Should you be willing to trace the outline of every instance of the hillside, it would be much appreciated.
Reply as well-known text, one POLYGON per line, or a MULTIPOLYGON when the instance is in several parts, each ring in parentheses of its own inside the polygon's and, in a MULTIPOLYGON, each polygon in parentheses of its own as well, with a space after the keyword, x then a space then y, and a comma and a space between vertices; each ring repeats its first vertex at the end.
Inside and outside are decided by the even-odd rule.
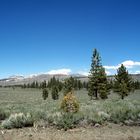
MULTIPOLYGON (((41 75, 36 75, 28 77, 18 76, 12 76, 8 78, 0 79, 0 84, 1 86, 10 85, 20 85, 26 83, 24 84, 31 83, 34 81, 36 81, 41 82, 45 80, 48 81, 54 76, 57 78, 55 79, 63 80, 71 76, 76 78, 82 81, 88 81, 88 77, 87 76, 79 75, 80 74, 66 75, 59 74, 55 75, 45 74, 39 74, 41 75)), ((134 80, 136 80, 140 81, 140 74, 135 74, 131 75, 134 80)), ((114 79, 114 76, 108 76, 108 79, 114 79)))

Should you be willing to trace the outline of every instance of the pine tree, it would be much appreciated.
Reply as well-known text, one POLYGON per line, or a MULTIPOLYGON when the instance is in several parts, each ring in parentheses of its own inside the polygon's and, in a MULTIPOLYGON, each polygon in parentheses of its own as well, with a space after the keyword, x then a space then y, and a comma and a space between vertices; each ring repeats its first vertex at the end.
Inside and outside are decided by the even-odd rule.
POLYGON ((43 89, 47 88, 47 84, 45 79, 40 85, 41 88, 43 89))
POLYGON ((31 86, 29 82, 27 85, 27 88, 31 88, 31 86))
POLYGON ((101 62, 101 58, 97 50, 95 49, 94 48, 92 59, 91 68, 89 77, 88 90, 89 91, 88 94, 91 98, 92 100, 94 95, 97 100, 98 98, 98 94, 99 94, 101 98, 107 98, 107 78, 105 73, 105 69, 102 66, 101 62))
POLYGON ((74 79, 73 88, 76 90, 78 90, 78 80, 76 79, 74 79))
POLYGON ((105 69, 102 67, 101 66, 99 73, 99 80, 98 87, 99 95, 101 99, 107 99, 108 98, 107 96, 108 90, 109 92, 108 86, 107 75, 106 77, 105 69))
POLYGON ((140 83, 137 79, 137 81, 134 81, 132 84, 134 89, 140 89, 140 83))
POLYGON ((48 90, 45 88, 44 90, 43 88, 42 97, 45 101, 48 97, 48 93, 49 94, 48 90))
POLYGON ((65 79, 64 86, 64 95, 65 95, 73 90, 74 88, 75 83, 74 82, 74 78, 72 77, 65 79))
POLYGON ((77 80, 78 84, 78 89, 80 90, 82 88, 82 84, 80 80, 77 80))
POLYGON ((115 80, 114 91, 118 93, 121 97, 121 99, 124 99, 125 96, 128 96, 129 92, 133 90, 132 83, 132 79, 129 74, 127 70, 126 71, 126 67, 122 64, 118 69, 117 71, 117 75, 115 75, 115 80))
POLYGON ((35 88, 38 88, 39 86, 38 82, 36 80, 35 84, 35 88))
POLYGON ((108 89, 111 90, 114 88, 114 80, 112 79, 111 78, 108 82, 108 89))
POLYGON ((63 83, 58 80, 57 84, 59 92, 61 91, 63 87, 63 83))
POLYGON ((31 88, 35 88, 35 82, 32 82, 30 86, 31 88))
POLYGON ((23 88, 27 88, 27 86, 24 82, 23 88))
POLYGON ((47 88, 52 89, 55 85, 59 91, 60 92, 61 91, 63 87, 63 83, 60 81, 58 80, 60 79, 57 79, 54 77, 52 78, 48 81, 47 88))
POLYGON ((57 87, 55 85, 52 89, 51 95, 52 93, 52 99, 55 100, 59 99, 59 95, 58 92, 59 92, 57 87))

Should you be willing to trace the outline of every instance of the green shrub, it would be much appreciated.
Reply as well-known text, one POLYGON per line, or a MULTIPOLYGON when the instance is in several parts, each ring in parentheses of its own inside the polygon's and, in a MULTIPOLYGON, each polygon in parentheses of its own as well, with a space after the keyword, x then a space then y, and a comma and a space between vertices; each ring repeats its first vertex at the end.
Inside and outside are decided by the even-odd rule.
POLYGON ((132 120, 134 121, 139 119, 138 115, 140 111, 140 107, 139 105, 137 106, 133 104, 135 103, 131 102, 130 102, 126 100, 120 101, 122 100, 118 101, 113 102, 113 101, 105 103, 104 106, 105 106, 105 110, 110 114, 110 121, 114 122, 115 123, 125 122, 125 120, 132 120))
POLYGON ((53 112, 55 113, 51 113, 47 115, 47 120, 46 120, 50 126, 51 125, 55 126, 59 129, 65 129, 63 130, 71 129, 75 127, 77 126, 75 125, 78 125, 80 121, 84 119, 83 115, 82 114, 78 112, 79 113, 73 113, 67 112, 69 113, 63 112, 53 112))
POLYGON ((76 121, 74 119, 73 113, 64 113, 61 117, 57 122, 57 124, 56 124, 59 129, 63 129, 66 130, 71 129, 75 127, 76 127, 76 121))
POLYGON ((49 94, 48 90, 45 88, 44 90, 43 88, 42 97, 45 101, 48 97, 48 93, 49 94))
POLYGON ((37 110, 33 112, 31 112, 33 120, 37 121, 42 120, 47 120, 47 112, 43 110, 39 109, 41 110, 37 110))
POLYGON ((107 99, 108 97, 108 95, 106 91, 102 90, 101 90, 99 95, 101 99, 107 99))
POLYGON ((106 120, 107 118, 105 116, 98 114, 100 113, 96 111, 92 111, 94 112, 91 112, 87 114, 84 116, 86 118, 84 119, 88 121, 88 124, 95 125, 96 123, 101 124, 103 124, 106 120))
POLYGON ((109 122, 118 123, 125 123, 125 121, 130 120, 134 122, 137 122, 140 118, 140 105, 139 101, 121 100, 106 100, 104 101, 92 101, 85 103, 82 104, 80 110, 84 115, 85 120, 86 120, 91 124, 97 123, 101 124, 107 121, 109 122))
POLYGON ((5 110, 0 108, 0 120, 4 120, 5 119, 9 116, 9 112, 3 111, 5 110))
POLYGON ((68 92, 70 93, 66 94, 66 96, 64 96, 64 97, 61 104, 61 110, 62 108, 64 112, 68 112, 75 113, 79 111, 79 104, 75 97, 76 96, 73 96, 72 92, 68 92))
POLYGON ((6 120, 2 122, 2 127, 6 128, 7 129, 16 128, 20 128, 24 127, 33 126, 33 121, 32 117, 28 112, 26 115, 22 113, 17 113, 19 114, 15 113, 17 114, 11 114, 9 118, 6 120))

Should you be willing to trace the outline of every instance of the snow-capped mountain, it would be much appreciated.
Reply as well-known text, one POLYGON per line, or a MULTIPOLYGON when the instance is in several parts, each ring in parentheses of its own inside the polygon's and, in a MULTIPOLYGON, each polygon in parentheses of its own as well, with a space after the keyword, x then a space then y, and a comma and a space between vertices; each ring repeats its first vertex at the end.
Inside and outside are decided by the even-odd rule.
POLYGON ((18 85, 26 83, 26 84, 29 83, 33 83, 31 82, 36 81, 41 82, 45 80, 48 81, 54 76, 56 76, 54 77, 60 80, 63 80, 70 77, 70 76, 79 78, 82 77, 80 78, 85 78, 87 77, 80 74, 68 74, 70 75, 66 74, 68 75, 64 74, 45 74, 41 73, 43 74, 33 74, 25 77, 23 76, 17 75, 16 77, 16 75, 8 77, 9 78, 0 79, 0 85, 18 85))

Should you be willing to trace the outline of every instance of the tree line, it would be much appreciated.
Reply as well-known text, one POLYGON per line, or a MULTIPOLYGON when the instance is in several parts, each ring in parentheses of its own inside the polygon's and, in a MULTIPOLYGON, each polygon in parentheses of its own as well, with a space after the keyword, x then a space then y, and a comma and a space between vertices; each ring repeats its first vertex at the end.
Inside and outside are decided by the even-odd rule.
POLYGON ((121 99, 125 99, 123 98, 129 95, 128 94, 136 89, 140 89, 140 82, 138 81, 134 81, 131 76, 128 72, 125 66, 122 63, 121 66, 117 69, 117 73, 114 77, 114 80, 107 80, 107 76, 105 70, 106 69, 102 66, 101 59, 99 52, 98 53, 97 49, 94 49, 92 57, 91 67, 90 71, 88 87, 88 95, 89 95, 91 99, 99 99, 99 98, 103 99, 107 99, 110 92, 110 90, 112 90, 120 95, 121 99))
POLYGON ((86 88, 87 90, 88 86, 88 82, 85 81, 81 82, 83 81, 76 79, 78 78, 72 77, 72 76, 63 80, 56 79, 54 75, 48 82, 45 80, 44 81, 39 83, 40 82, 34 81, 34 82, 21 85, 17 85, 16 87, 29 88, 37 88, 42 89, 46 88, 51 89, 55 86, 59 89, 60 92, 63 88, 65 88, 66 85, 64 84, 68 83, 70 87, 71 86, 72 86, 74 90, 79 90, 83 88, 86 88), (69 82, 66 82, 67 81, 69 82))

